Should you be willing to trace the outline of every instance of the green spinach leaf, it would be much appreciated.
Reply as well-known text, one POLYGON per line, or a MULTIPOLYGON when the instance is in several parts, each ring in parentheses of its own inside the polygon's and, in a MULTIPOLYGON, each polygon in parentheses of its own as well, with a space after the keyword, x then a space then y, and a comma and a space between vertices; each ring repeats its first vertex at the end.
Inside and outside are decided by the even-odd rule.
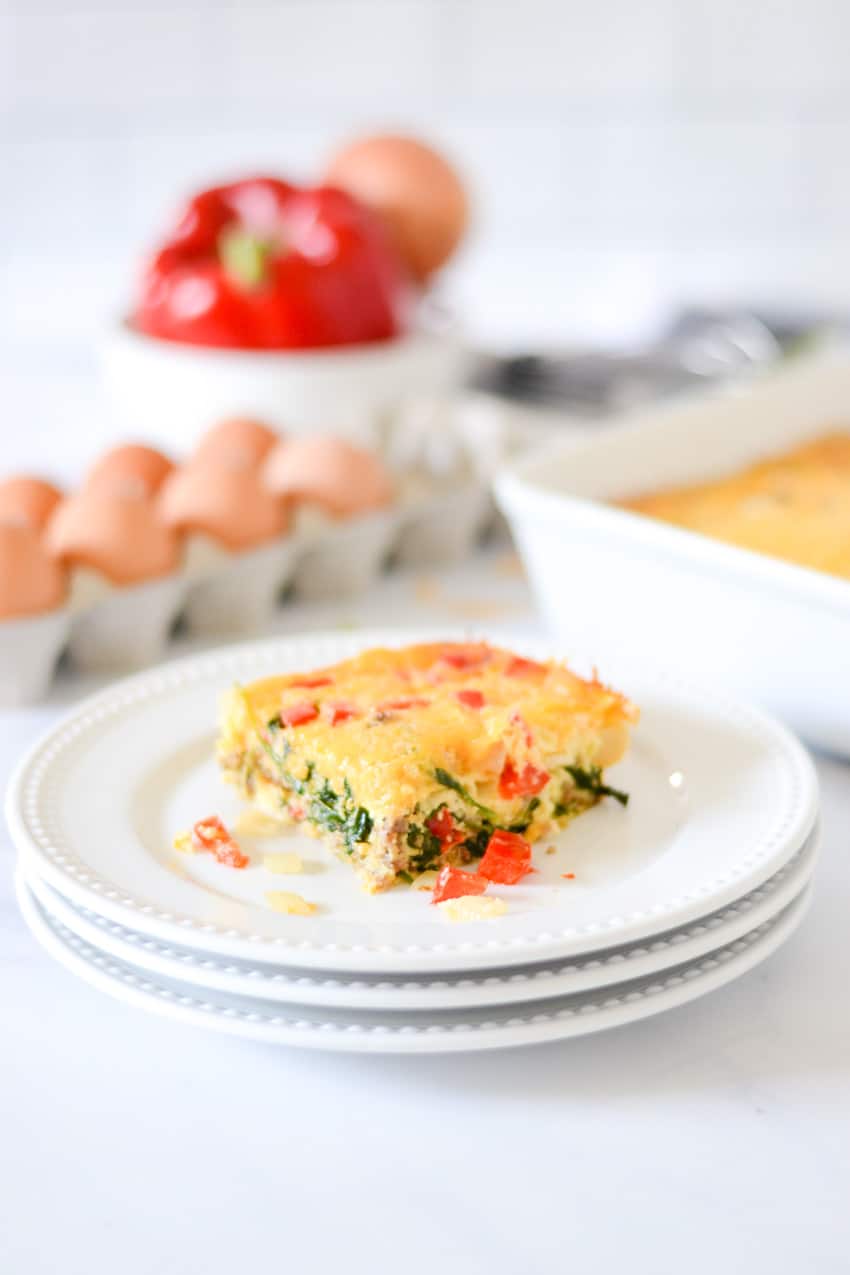
POLYGON ((606 796, 611 797, 624 806, 628 804, 629 794, 602 783, 602 772, 600 767, 592 766, 587 769, 568 765, 563 768, 570 774, 577 789, 589 792, 600 798, 606 796))

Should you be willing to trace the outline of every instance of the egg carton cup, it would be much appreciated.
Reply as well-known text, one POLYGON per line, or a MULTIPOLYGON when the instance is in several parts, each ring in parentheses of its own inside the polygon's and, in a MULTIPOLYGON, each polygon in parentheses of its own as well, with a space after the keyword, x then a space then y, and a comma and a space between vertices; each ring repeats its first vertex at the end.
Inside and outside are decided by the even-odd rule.
POLYGON ((67 606, 54 611, 39 615, 9 618, 0 623, 0 706, 16 707, 37 701, 46 694, 60 655, 66 644, 71 626, 71 609, 67 606))
POLYGON ((297 537, 289 535, 253 549, 237 553, 228 552, 200 537, 192 537, 187 550, 186 573, 187 587, 183 616, 187 629, 199 635, 249 635, 263 630, 270 620, 283 592, 291 581, 302 547, 297 537))
POLYGON ((267 626, 282 595, 290 588, 295 598, 310 602, 356 597, 368 591, 389 561, 407 566, 433 567, 458 561, 470 552, 492 515, 492 504, 486 484, 472 480, 438 491, 403 492, 393 507, 334 520, 314 508, 302 509, 291 532, 272 543, 234 555, 202 537, 192 537, 187 552, 187 572, 190 578, 183 617, 189 631, 206 635, 251 634, 267 626))
POLYGON ((446 486, 444 491, 413 499, 402 509, 392 554, 393 563, 407 567, 434 567, 456 563, 467 557, 489 526, 493 509, 488 487, 480 481, 471 480, 446 486))
POLYGON ((71 661, 78 668, 89 671, 141 668, 156 660, 163 652, 186 598, 187 582, 183 572, 128 586, 115 586, 87 571, 76 573, 72 586, 70 631, 67 645, 71 661))
POLYGON ((388 509, 373 511, 336 520, 319 516, 311 510, 308 517, 300 521, 294 534, 299 546, 292 581, 294 594, 299 599, 313 601, 355 597, 368 591, 390 557, 400 524, 401 513, 397 506, 388 509))

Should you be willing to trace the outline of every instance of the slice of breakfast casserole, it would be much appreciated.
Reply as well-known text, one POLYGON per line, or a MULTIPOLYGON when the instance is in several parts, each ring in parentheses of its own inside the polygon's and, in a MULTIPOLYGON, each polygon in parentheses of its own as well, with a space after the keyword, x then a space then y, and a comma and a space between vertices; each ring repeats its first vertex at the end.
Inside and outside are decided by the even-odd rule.
POLYGON ((230 691, 224 706, 217 754, 225 776, 250 803, 287 823, 302 822, 352 864, 368 891, 380 891, 430 868, 481 858, 496 829, 521 834, 531 842, 610 795, 623 803, 627 797, 604 784, 603 769, 623 756, 637 711, 623 696, 594 680, 583 680, 558 662, 539 663, 483 643, 461 644, 446 642, 367 651, 333 667, 265 679, 230 691))

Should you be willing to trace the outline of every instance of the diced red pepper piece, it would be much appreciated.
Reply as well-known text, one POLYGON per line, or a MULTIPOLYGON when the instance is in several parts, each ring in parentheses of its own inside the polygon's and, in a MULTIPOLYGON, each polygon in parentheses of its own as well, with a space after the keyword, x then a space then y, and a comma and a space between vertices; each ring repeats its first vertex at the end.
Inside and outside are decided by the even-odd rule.
POLYGON ((492 834, 487 848, 501 855, 509 857, 518 862, 530 862, 531 852, 531 844, 526 838, 517 833, 502 829, 498 829, 492 834))
POLYGON ((468 646, 456 646, 445 649, 439 657, 440 662, 446 663, 457 669, 467 669, 477 667, 489 661, 492 655, 491 649, 485 645, 477 644, 468 646))
POLYGON ((280 719, 283 726, 293 727, 307 723, 318 717, 319 710, 316 704, 308 701, 303 701, 283 708, 280 713, 280 719))
POLYGON ((441 851, 444 853, 466 840, 466 833, 457 825, 453 815, 447 807, 443 806, 438 812, 430 816, 425 822, 426 828, 440 841, 441 851))
POLYGON ((502 884, 515 884, 532 870, 531 859, 531 845, 527 840, 518 834, 498 829, 491 837, 484 855, 478 866, 478 874, 491 882, 502 884))
POLYGON ((473 689, 467 689, 456 692, 456 697, 461 703, 470 708, 475 709, 481 709, 485 703, 485 698, 481 691, 473 689))
POLYGON ((506 675, 514 677, 533 676, 543 676, 549 671, 544 664, 519 656, 512 656, 506 665, 505 670, 506 675))
POLYGON ((403 698, 385 701, 377 705, 377 711, 396 710, 404 710, 419 707, 425 707, 431 702, 424 698, 410 697, 412 698, 403 698))
POLYGON ((487 851, 479 864, 478 871, 483 878, 497 884, 516 884, 526 875, 532 871, 531 867, 517 863, 512 860, 487 851))
POLYGON ((300 688, 309 688, 309 689, 332 685, 333 679, 326 676, 317 674, 303 677, 288 683, 289 687, 300 688))
POLYGON ((334 702, 327 702, 324 707, 331 725, 333 726, 357 716, 359 712, 358 706, 348 701, 336 701, 334 702))
POLYGON ((212 853, 220 864, 238 869, 245 869, 249 864, 250 860, 241 850, 238 844, 228 831, 219 817, 214 815, 197 822, 192 828, 191 843, 196 850, 212 853))
POLYGON ((540 793, 549 781, 550 777, 549 772, 528 762, 519 769, 509 757, 505 763, 499 779, 499 795, 508 799, 518 797, 532 796, 540 793))
POLYGON ((488 881, 479 875, 447 865, 439 871, 432 895, 432 903, 436 904, 449 899, 462 897, 468 895, 480 895, 486 892, 488 881))

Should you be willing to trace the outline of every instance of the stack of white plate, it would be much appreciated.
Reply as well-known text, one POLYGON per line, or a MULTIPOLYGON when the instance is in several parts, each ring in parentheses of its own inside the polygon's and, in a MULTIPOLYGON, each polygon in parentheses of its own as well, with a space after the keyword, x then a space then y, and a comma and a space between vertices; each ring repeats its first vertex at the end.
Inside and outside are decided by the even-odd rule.
MULTIPOLYGON (((492 1048, 560 1039, 626 1023, 682 1004, 733 980, 772 953, 793 931, 806 911, 818 842, 818 786, 808 755, 787 731, 762 713, 659 675, 617 668, 616 682, 643 710, 628 757, 612 771, 612 781, 632 794, 627 808, 605 801, 534 851, 537 871, 520 885, 494 890, 509 902, 506 915, 486 921, 451 923, 423 892, 403 887, 375 897, 361 893, 348 866, 331 858, 318 842, 296 832, 272 841, 243 841, 256 864, 241 872, 170 848, 174 834, 214 811, 233 823, 239 809, 217 774, 213 753, 217 698, 232 682, 328 664, 371 645, 399 645, 421 636, 392 632, 280 640, 201 655, 122 682, 81 705, 45 737, 23 763, 10 789, 7 817, 20 851, 19 896, 22 911, 37 938, 56 959, 95 986, 142 1008, 216 1030, 292 1045, 338 1050, 411 1053, 492 1048), (266 894, 291 889, 319 905, 313 916, 284 916, 270 908, 266 894), (261 867, 263 854, 297 849, 305 873, 288 879, 261 867)), ((525 653, 539 658, 559 652, 523 642, 525 653)))

